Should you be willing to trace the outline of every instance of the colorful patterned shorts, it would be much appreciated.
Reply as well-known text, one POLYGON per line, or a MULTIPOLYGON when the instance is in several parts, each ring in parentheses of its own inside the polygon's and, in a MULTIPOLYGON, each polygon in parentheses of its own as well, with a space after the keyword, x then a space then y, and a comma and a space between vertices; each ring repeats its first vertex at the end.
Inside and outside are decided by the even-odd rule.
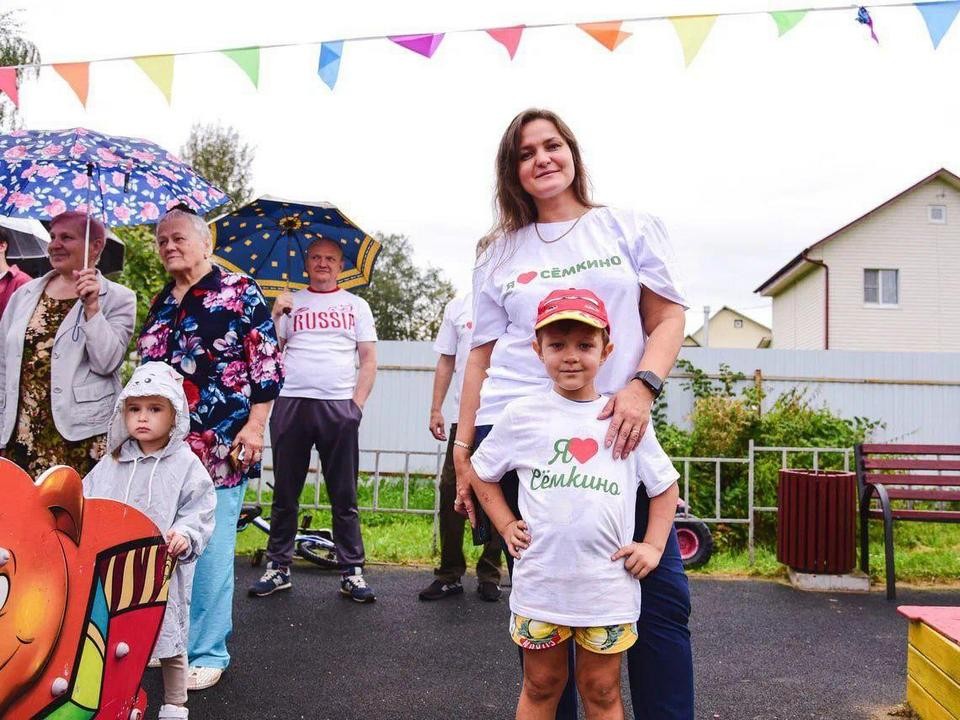
POLYGON ((626 651, 637 641, 637 628, 635 623, 596 627, 573 627, 534 620, 511 613, 510 627, 511 637, 516 644, 527 650, 537 650, 550 648, 573 637, 575 643, 589 651, 600 654, 614 654, 626 651))

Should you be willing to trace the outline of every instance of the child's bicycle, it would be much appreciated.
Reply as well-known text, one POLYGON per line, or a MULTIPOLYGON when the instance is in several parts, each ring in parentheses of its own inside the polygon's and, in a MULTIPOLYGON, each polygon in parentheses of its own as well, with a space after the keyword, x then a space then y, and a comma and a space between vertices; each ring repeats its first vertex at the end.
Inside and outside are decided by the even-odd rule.
MULTIPOLYGON (((299 557, 325 569, 338 569, 338 563, 331 531, 327 529, 311 529, 312 516, 306 515, 294 539, 294 554, 299 557)), ((237 522, 237 533, 252 525, 268 535, 270 534, 270 523, 262 517, 263 508, 258 505, 244 504, 242 508, 237 522)), ((251 559, 251 564, 255 567, 263 563, 264 549, 257 549, 251 559)))
POLYGON ((713 550, 713 541, 711 532, 707 524, 695 516, 689 514, 683 501, 679 499, 674 524, 676 530, 681 557, 684 567, 698 567, 703 565, 709 560, 713 550))

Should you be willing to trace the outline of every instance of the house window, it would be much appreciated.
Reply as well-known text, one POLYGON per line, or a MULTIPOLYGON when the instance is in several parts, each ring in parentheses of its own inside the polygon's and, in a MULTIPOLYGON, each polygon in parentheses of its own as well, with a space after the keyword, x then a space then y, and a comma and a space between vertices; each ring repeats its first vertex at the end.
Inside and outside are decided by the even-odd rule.
POLYGON ((734 327, 739 329, 743 327, 743 320, 741 319, 734 319, 734 327))
POLYGON ((930 223, 939 224, 947 224, 947 209, 945 205, 930 205, 928 208, 928 219, 930 223))
POLYGON ((894 269, 864 269, 864 302, 868 304, 881 305, 897 305, 899 301, 898 270, 894 269))

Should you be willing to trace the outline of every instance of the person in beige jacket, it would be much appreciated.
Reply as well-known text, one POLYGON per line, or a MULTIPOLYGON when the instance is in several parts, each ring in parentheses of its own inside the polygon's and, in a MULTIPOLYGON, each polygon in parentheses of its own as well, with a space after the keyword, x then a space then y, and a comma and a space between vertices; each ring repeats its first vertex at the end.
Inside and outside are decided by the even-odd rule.
POLYGON ((50 260, 52 271, 28 283, 13 294, 0 323, 0 387, 1 447, 5 455, 35 477, 56 463, 71 466, 83 475, 89 472, 104 451, 105 435, 116 398, 121 389, 120 368, 135 325, 136 299, 135 292, 103 277, 94 267, 105 242, 105 228, 98 220, 90 218, 89 264, 84 262, 86 214, 69 212, 56 217, 51 225, 50 260))

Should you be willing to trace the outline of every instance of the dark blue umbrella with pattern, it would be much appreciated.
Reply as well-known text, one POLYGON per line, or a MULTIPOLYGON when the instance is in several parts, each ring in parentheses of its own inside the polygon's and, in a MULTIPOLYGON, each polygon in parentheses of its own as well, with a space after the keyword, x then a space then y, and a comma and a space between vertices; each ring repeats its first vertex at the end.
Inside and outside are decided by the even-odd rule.
POLYGON ((266 295, 275 297, 285 290, 307 288, 306 250, 315 239, 322 238, 337 242, 343 251, 344 267, 338 278, 339 287, 346 289, 361 287, 369 283, 381 245, 378 241, 364 232, 332 204, 291 201, 265 195, 239 209, 210 222, 215 241, 214 260, 228 269, 247 274, 255 278, 266 295))

